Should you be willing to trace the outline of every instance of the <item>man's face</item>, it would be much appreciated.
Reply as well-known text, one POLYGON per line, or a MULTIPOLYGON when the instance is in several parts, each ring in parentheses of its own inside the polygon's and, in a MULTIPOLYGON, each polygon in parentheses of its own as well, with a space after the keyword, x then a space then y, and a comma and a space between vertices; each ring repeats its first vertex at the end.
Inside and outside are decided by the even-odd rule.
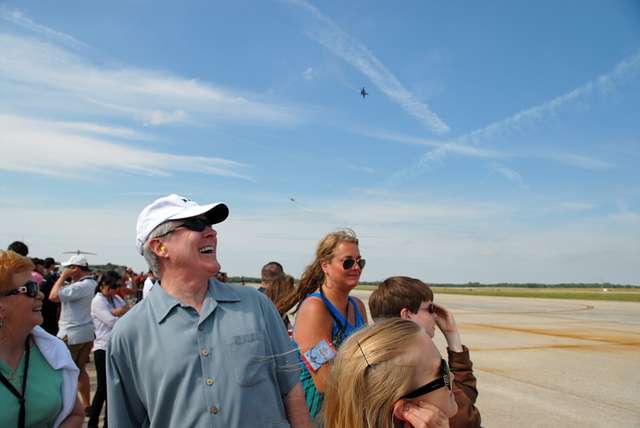
POLYGON ((86 271, 83 271, 81 267, 77 266, 69 266, 68 268, 71 272, 70 276, 72 281, 77 281, 84 276, 85 272, 86 271))
MULTIPOLYGON (((173 221, 174 229, 163 241, 169 258, 168 269, 179 268, 187 268, 195 274, 201 274, 207 277, 213 276, 221 269, 217 257, 217 232, 208 225, 201 231, 193 230, 183 225, 184 220, 173 221)), ((202 220, 206 221, 206 218, 202 217, 202 220)))

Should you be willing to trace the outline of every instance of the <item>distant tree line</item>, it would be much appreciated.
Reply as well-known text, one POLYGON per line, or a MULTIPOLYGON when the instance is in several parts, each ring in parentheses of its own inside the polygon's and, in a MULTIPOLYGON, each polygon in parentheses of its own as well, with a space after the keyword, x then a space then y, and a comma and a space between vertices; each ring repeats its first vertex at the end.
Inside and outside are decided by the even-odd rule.
MULTIPOLYGON (((599 283, 556 283, 552 284, 534 283, 497 283, 485 284, 478 282, 456 283, 435 283, 427 282, 428 285, 433 287, 454 288, 542 288, 609 288, 613 289, 636 288, 640 287, 640 285, 622 284, 615 284, 607 282, 599 283)), ((230 282, 239 283, 260 283, 262 279, 255 277, 239 276, 230 277, 230 282)), ((368 282, 360 282, 361 285, 377 286, 381 281, 370 281, 368 282)), ((299 281, 296 278, 296 283, 299 281)))

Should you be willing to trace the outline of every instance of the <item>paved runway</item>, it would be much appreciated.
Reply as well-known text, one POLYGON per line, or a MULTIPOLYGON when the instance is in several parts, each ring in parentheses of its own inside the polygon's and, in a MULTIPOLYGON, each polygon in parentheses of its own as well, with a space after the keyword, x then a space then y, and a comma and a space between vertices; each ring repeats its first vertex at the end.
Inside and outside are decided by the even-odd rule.
MULTIPOLYGON (((640 427, 640 303, 470 296, 438 295, 436 290, 436 301, 453 310, 461 332, 463 343, 470 348, 480 394, 477 404, 481 412, 484 427, 493 428, 534 427, 588 428, 593 427, 640 427)), ((446 348, 443 338, 437 335, 436 342, 442 351, 446 348)), ((366 302, 369 292, 355 291, 366 302)), ((93 366, 89 368, 95 386, 93 366)))

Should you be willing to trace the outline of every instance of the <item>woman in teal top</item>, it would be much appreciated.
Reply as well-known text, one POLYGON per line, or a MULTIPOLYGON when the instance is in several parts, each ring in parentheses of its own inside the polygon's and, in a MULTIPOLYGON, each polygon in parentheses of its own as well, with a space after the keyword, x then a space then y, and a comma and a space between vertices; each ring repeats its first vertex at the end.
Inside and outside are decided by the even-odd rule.
POLYGON ((64 344, 58 339, 48 334, 38 326, 43 320, 41 313, 43 296, 36 283, 31 280, 32 263, 29 259, 11 251, 1 251, 0 256, 0 426, 8 428, 17 427, 81 427, 83 420, 82 409, 76 395, 77 378, 78 372, 64 344))
MULTIPOLYGON (((323 340, 338 348, 344 339, 367 323, 365 306, 361 300, 348 294, 357 285, 366 261, 360 255, 357 238, 353 230, 347 229, 330 233, 321 240, 317 248, 315 260, 308 266, 303 274, 298 287, 281 305, 286 312, 296 306, 297 313, 293 337, 302 354, 317 349, 323 340)), ((330 367, 326 359, 317 370, 309 365, 302 366, 301 380, 310 414, 317 424, 330 367)))

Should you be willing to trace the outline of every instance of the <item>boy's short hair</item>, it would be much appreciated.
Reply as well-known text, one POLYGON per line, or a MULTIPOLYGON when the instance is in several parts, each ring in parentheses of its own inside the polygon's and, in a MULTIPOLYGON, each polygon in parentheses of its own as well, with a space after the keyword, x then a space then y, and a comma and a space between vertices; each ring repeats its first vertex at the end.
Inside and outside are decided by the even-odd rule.
POLYGON ((402 309, 406 308, 413 313, 417 313, 422 303, 426 301, 433 301, 433 292, 427 284, 418 279, 402 276, 389 277, 377 286, 379 287, 369 296, 369 305, 372 318, 375 320, 386 318, 399 317, 402 309))

